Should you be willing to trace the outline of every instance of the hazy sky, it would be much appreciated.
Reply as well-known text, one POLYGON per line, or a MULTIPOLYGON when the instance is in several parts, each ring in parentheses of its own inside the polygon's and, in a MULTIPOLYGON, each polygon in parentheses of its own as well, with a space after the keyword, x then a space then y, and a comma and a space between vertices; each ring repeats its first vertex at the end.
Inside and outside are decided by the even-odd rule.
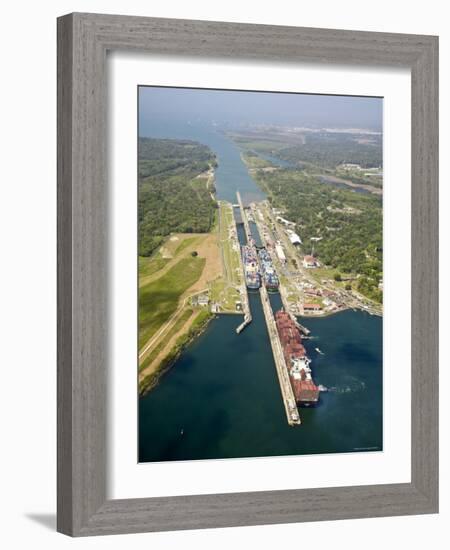
POLYGON ((307 125, 325 127, 350 127, 382 130, 382 98, 275 93, 227 91, 217 90, 187 89, 156 87, 139 87, 139 102, 140 116, 146 119, 166 117, 172 120, 178 118, 233 125, 240 124, 254 124, 307 125))

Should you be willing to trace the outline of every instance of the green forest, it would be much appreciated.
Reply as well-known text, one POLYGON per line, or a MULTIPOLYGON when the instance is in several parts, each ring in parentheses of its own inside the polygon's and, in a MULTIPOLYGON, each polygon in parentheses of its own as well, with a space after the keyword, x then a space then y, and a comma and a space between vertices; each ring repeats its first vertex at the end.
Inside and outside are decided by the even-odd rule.
POLYGON ((382 292, 377 288, 382 277, 382 203, 379 197, 336 188, 331 185, 320 183, 316 178, 299 170, 288 169, 271 172, 257 171, 255 175, 259 184, 266 191, 273 206, 282 209, 286 218, 296 223, 298 231, 303 242, 303 253, 311 253, 314 246, 314 254, 322 264, 331 267, 344 274, 359 275, 357 287, 361 293, 378 302, 382 302, 382 292))
POLYGON ((305 144, 295 145, 282 149, 277 153, 280 158, 294 163, 298 161, 305 162, 325 168, 334 169, 339 165, 345 163, 353 163, 358 164, 365 168, 373 168, 381 166, 382 162, 382 141, 381 136, 376 135, 372 136, 369 142, 362 143, 352 134, 326 133, 312 133, 305 135, 305 144))
POLYGON ((196 177, 217 165, 215 156, 207 146, 191 141, 183 140, 139 138, 139 186, 138 209, 139 231, 139 256, 149 256, 161 244, 166 236, 173 232, 192 233, 204 233, 210 230, 214 220, 217 204, 212 195, 214 188, 212 183, 208 186, 208 179, 196 177))
POLYGON ((374 168, 382 166, 382 136, 378 134, 370 134, 362 136, 357 134, 321 131, 319 132, 306 132, 289 136, 277 134, 272 135, 270 133, 248 135, 235 133, 229 135, 243 150, 266 154, 270 154, 293 164, 304 167, 308 165, 334 171, 338 165, 345 163, 359 164, 362 168, 374 168))

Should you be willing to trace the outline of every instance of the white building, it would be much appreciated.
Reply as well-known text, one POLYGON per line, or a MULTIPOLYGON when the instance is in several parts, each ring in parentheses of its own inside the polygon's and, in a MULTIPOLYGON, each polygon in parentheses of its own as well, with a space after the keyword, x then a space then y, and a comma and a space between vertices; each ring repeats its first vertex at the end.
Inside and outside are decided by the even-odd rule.
POLYGON ((339 164, 338 168, 345 169, 361 170, 361 166, 359 164, 351 163, 344 163, 340 165, 339 164))
POLYGON ((297 234, 293 231, 289 229, 287 229, 286 232, 291 243, 295 245, 299 245, 303 243, 302 242, 298 234, 297 234))
POLYGON ((208 305, 209 303, 209 298, 207 294, 202 294, 197 297, 197 305, 200 306, 204 307, 208 305))
POLYGON ((306 255, 303 259, 303 266, 306 268, 313 268, 318 267, 318 264, 317 259, 310 255, 306 255))

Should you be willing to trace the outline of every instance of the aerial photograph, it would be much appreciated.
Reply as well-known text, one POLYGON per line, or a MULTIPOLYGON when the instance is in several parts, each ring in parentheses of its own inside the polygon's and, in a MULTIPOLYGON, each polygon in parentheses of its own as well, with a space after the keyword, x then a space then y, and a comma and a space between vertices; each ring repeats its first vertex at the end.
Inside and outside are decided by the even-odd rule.
POLYGON ((379 97, 139 86, 138 91, 138 395, 138 459, 140 463, 383 451, 383 99, 379 97))

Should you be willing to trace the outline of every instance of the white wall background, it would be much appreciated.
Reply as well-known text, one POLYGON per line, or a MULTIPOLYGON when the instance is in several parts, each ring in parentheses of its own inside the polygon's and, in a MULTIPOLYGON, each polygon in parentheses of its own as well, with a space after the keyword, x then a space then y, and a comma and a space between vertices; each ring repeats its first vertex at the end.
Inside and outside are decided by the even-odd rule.
MULTIPOLYGON (((400 544, 409 549, 427 548, 447 539, 450 517, 449 472, 449 400, 446 392, 450 385, 448 354, 441 354, 441 514, 434 516, 371 519, 295 525, 254 527, 71 540, 55 533, 55 447, 56 275, 56 16, 73 11, 83 11, 184 18, 440 35, 441 129, 441 251, 441 281, 448 279, 449 191, 446 162, 449 150, 450 44, 449 18, 444 3, 438 0, 399 2, 388 0, 365 2, 354 0, 299 2, 280 0, 266 4, 260 0, 213 2, 209 0, 168 0, 153 3, 136 0, 110 0, 107 4, 98 0, 60 0, 34 3, 17 0, 3 5, 0 54, 2 74, 0 109, 0 198, 0 322, 1 346, 0 411, 1 430, 0 473, 1 541, 4 548, 34 547, 53 548, 119 548, 125 545, 132 548, 213 548, 246 547, 272 548, 282 543, 308 548, 369 549, 400 544)), ((449 323, 442 314, 442 341, 447 342, 449 323)), ((450 305, 443 290, 441 312, 450 305)))

